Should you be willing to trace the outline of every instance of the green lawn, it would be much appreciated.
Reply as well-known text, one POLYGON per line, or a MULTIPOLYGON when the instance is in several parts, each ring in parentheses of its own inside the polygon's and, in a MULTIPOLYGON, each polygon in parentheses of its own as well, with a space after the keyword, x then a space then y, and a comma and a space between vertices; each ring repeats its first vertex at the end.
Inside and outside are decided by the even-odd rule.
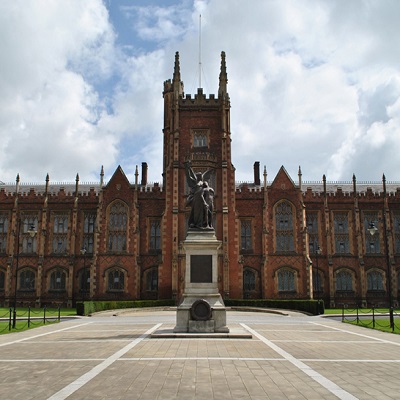
MULTIPOLYGON (((370 308, 358 308, 358 322, 357 319, 357 308, 345 308, 343 311, 342 307, 337 309, 325 309, 325 314, 329 315, 336 314, 340 315, 344 312, 344 320, 343 322, 364 327, 366 328, 375 329, 386 332, 392 332, 392 329, 390 327, 389 312, 389 308, 375 308, 374 310, 370 308), (375 316, 375 323, 372 317, 373 313, 375 316), (380 314, 386 314, 381 317, 380 314)), ((393 333, 400 334, 400 309, 394 309, 394 329, 393 333)))
MULTIPOLYGON (((44 325, 43 319, 41 320, 31 320, 29 326, 28 325, 28 321, 26 320, 17 320, 15 329, 11 328, 11 330, 9 330, 9 322, 7 321, 0 321, 0 335, 9 333, 25 331, 26 330, 36 328, 44 325)), ((46 325, 54 324, 55 323, 59 323, 57 322, 59 321, 52 318, 48 321, 46 316, 46 325)))
MULTIPOLYGON (((368 319, 364 318, 360 319, 357 324, 357 320, 354 318, 347 320, 346 318, 343 322, 347 323, 360 326, 367 328, 379 330, 384 332, 388 332, 392 333, 392 329, 390 327, 390 323, 389 318, 375 319, 375 326, 372 318, 368 319)), ((393 333, 400 334, 400 317, 394 319, 394 329, 393 333)))
MULTIPOLYGON (((60 308, 60 316, 76 316, 76 308, 60 308)), ((31 317, 43 317, 44 308, 31 308, 31 317)), ((28 313, 28 308, 21 308, 17 307, 16 312, 17 310, 17 318, 20 316, 25 318, 28 313)), ((58 308, 46 308, 46 316, 50 316, 52 317, 58 315, 58 308)), ((10 308, 6 308, 2 307, 4 308, 0 308, 0 318, 8 318, 10 308)))
MULTIPOLYGON (((44 308, 31 308, 30 313, 30 320, 28 324, 29 308, 16 308, 17 313, 16 328, 9 330, 10 308, 0 308, 0 334, 4 334, 22 331, 33 328, 58 322, 58 309, 54 308, 46 308, 46 320, 44 323, 44 308)), ((76 309, 64 308, 60 310, 60 317, 72 316, 76 316, 76 309)), ((11 313, 11 319, 12 317, 12 311, 11 313)))
MULTIPOLYGON (((324 315, 325 314, 342 314, 343 310, 342 308, 338 308, 336 309, 325 309, 324 315)), ((357 312, 357 308, 345 308, 344 310, 344 314, 356 314, 357 312)), ((374 310, 376 314, 381 313, 389 313, 389 309, 387 308, 375 308, 375 310, 374 310)), ((372 310, 371 308, 367 308, 363 309, 359 308, 359 313, 360 315, 364 313, 372 314, 372 310)), ((400 309, 394 309, 394 313, 400 314, 400 309)))

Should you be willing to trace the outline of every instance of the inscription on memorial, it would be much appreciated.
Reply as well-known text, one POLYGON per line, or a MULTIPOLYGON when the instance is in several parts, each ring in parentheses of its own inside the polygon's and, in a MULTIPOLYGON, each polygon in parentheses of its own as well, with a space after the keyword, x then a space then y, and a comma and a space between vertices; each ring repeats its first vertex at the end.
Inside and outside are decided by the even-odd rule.
POLYGON ((212 283, 212 255, 191 255, 190 262, 190 271, 191 283, 212 283))

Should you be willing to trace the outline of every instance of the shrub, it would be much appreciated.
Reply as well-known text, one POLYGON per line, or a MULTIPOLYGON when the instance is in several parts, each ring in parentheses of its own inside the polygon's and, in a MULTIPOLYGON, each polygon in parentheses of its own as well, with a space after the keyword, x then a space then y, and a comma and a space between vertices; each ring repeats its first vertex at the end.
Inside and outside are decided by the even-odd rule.
POLYGON ((239 306, 269 308, 286 309, 291 310, 302 311, 314 315, 324 314, 324 304, 323 300, 280 300, 258 299, 228 299, 224 301, 226 306, 232 306, 230 307, 239 306))
POLYGON ((155 307, 172 306, 176 305, 174 300, 136 300, 134 301, 90 301, 80 302, 76 304, 77 314, 80 315, 88 315, 97 312, 117 309, 136 308, 155 307))
MULTIPOLYGON (((257 299, 228 299, 224 300, 226 307, 235 307, 243 306, 248 307, 271 308, 293 310, 305 312, 314 315, 324 314, 324 304, 323 300, 279 300, 257 299)), ((175 300, 137 300, 133 301, 88 301, 76 303, 77 315, 88 315, 97 312, 117 309, 136 308, 161 307, 168 306, 175 306, 175 300)))

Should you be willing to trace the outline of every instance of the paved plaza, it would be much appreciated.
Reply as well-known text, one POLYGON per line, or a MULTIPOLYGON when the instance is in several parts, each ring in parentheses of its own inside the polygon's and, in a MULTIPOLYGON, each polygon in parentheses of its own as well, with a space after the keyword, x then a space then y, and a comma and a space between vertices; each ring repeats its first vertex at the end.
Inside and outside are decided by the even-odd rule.
POLYGON ((264 313, 227 311, 228 325, 232 331, 243 330, 252 334, 252 338, 151 338, 152 333, 173 328, 175 324, 175 311, 117 311, 68 321, 24 332, 0 336, 1 361, 0 366, 0 399, 144 399, 337 399, 400 399, 400 336, 366 329, 325 318, 294 313, 283 315, 264 313))

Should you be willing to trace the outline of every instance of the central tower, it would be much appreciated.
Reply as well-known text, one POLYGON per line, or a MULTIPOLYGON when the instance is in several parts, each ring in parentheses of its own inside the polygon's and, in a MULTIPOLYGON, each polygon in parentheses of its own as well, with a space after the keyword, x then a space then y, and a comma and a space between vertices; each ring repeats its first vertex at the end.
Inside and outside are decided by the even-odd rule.
POLYGON ((184 94, 184 86, 181 80, 179 55, 178 51, 175 55, 173 79, 165 81, 163 94, 164 100, 163 185, 166 195, 165 213, 163 219, 163 265, 160 277, 166 283, 171 280, 172 295, 179 299, 182 295, 185 278, 185 250, 182 244, 186 237, 190 210, 186 205, 186 196, 189 190, 186 180, 184 163, 189 161, 195 173, 213 169, 209 180, 210 186, 215 189, 213 220, 216 237, 222 243, 218 257, 218 283, 220 292, 227 298, 230 294, 230 281, 232 274, 237 280, 238 272, 236 246, 228 246, 228 243, 237 240, 235 236, 235 185, 234 168, 231 161, 230 101, 227 89, 227 77, 225 53, 221 52, 221 63, 219 81, 218 97, 212 94, 207 97, 199 87, 194 97, 184 94))

